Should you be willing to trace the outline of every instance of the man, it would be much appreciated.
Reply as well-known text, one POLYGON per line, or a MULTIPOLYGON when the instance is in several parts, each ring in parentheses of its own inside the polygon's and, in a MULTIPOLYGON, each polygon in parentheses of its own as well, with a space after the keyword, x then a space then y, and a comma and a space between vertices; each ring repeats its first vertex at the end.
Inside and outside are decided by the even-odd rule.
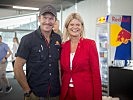
POLYGON ((60 35, 56 34, 52 29, 56 20, 57 14, 56 10, 53 6, 49 5, 43 6, 40 10, 38 19, 40 23, 40 27, 38 29, 31 33, 23 37, 21 40, 16 56, 15 64, 14 68, 15 76, 22 88, 24 92, 25 100, 59 100, 60 87, 59 72, 59 63, 58 65, 59 59, 60 49, 61 39, 60 35), (23 67, 26 62, 26 77, 23 69, 23 67))
POLYGON ((4 83, 6 87, 5 92, 6 93, 9 93, 12 89, 12 87, 9 83, 8 79, 6 77, 6 71, 7 63, 7 59, 12 53, 8 46, 8 45, 3 42, 2 41, 2 37, 0 34, 0 92, 4 92, 3 90, 4 90, 2 86, 2 83, 4 83))

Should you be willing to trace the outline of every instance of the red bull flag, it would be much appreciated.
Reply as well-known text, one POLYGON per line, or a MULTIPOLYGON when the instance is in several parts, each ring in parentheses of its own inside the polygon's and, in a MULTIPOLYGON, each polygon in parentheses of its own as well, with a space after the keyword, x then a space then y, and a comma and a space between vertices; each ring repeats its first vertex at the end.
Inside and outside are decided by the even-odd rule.
MULTIPOLYGON (((107 17, 106 21, 110 23, 110 45, 116 48, 114 55, 114 60, 125 60, 127 63, 127 60, 131 60, 131 16, 122 16, 118 15, 116 16, 111 15, 107 16, 107 17)), ((126 66, 126 63, 125 64, 126 66)))

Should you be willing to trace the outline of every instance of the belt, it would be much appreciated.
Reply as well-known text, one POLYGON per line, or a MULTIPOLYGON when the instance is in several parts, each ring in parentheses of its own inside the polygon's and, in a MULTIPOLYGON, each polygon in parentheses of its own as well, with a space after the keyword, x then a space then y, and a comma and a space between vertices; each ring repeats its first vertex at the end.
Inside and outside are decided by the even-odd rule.
POLYGON ((59 96, 53 97, 47 96, 49 97, 39 97, 39 100, 56 100, 54 99, 59 100, 59 96))

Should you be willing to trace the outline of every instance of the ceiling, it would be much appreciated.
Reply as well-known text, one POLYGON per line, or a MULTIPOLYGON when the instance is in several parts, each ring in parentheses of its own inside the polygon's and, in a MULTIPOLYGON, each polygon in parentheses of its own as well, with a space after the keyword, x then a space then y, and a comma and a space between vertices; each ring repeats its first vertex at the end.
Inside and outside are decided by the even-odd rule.
POLYGON ((77 3, 84 0, 0 0, 0 9, 12 9, 12 6, 21 6, 30 7, 34 7, 39 8, 47 4, 50 4, 54 6, 57 10, 58 11, 60 11, 61 7, 61 3, 62 5, 62 9, 65 9, 70 7, 74 5, 76 1, 77 3))

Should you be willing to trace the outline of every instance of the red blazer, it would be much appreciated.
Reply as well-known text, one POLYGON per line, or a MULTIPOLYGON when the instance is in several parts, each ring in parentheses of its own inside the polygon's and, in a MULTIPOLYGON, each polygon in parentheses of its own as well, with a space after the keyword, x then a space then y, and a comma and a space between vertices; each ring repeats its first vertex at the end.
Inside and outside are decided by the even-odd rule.
POLYGON ((77 100, 102 100, 102 96, 100 72, 99 63, 98 55, 96 47, 95 41, 88 39, 81 38, 78 44, 72 64, 72 72, 70 69, 70 41, 68 41, 63 44, 62 43, 61 57, 60 61, 61 67, 61 79, 62 83, 61 90, 60 100, 64 100, 65 97, 68 90, 68 86, 70 81, 71 76, 72 77, 74 85, 75 92, 76 94, 77 100))

